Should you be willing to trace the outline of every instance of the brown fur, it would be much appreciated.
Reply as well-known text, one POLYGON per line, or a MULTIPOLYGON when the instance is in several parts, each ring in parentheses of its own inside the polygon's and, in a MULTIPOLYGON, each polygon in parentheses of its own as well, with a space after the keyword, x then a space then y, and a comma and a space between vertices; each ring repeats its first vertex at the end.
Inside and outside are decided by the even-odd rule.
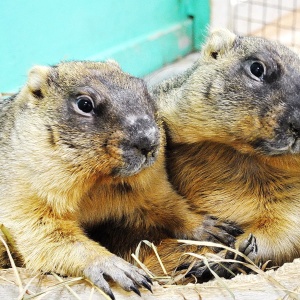
POLYGON ((254 37, 238 37, 224 29, 212 33, 203 48, 200 58, 192 68, 177 78, 168 81, 155 88, 153 92, 168 130, 169 139, 167 157, 167 163, 170 179, 180 194, 188 198, 192 209, 203 216, 207 214, 236 222, 245 231, 238 239, 239 243, 251 233, 256 237, 258 249, 257 258, 262 261, 271 260, 272 265, 279 265, 292 260, 300 255, 300 213, 300 148, 299 144, 300 130, 300 59, 292 51, 277 43, 254 37), (251 73, 251 67, 254 62, 264 63, 265 73, 259 78, 251 73))
POLYGON ((111 253, 107 248, 129 260, 128 254, 143 237, 158 242, 164 238, 206 238, 207 234, 201 225, 202 218, 191 212, 184 198, 178 195, 168 181, 164 161, 165 136, 151 99, 143 81, 122 72, 115 63, 70 62, 51 67, 36 66, 30 71, 27 83, 18 94, 0 104, 0 133, 1 157, 0 183, 1 201, 0 221, 8 227, 16 242, 16 248, 20 254, 26 267, 36 270, 52 271, 71 276, 85 276, 114 298, 103 275, 107 275, 120 284, 125 290, 138 292, 138 285, 150 288, 144 272, 111 253), (119 229, 106 236, 99 226, 96 232, 99 239, 104 241, 101 245, 89 238, 87 232, 100 224, 111 224, 119 229), (94 103, 92 111, 85 112, 78 106, 82 97, 94 103))

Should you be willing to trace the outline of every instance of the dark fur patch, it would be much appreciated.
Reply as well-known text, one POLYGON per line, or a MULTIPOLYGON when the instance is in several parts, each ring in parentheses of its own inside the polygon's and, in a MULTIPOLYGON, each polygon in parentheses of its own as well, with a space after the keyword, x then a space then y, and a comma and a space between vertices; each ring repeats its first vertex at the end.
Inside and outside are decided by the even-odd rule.
POLYGON ((207 86, 206 87, 206 91, 205 89, 204 95, 206 99, 210 99, 212 85, 212 81, 209 81, 207 86))
POLYGON ((121 184, 116 185, 116 190, 117 188, 118 192, 125 195, 132 192, 133 190, 132 186, 129 184, 125 182, 123 183, 119 183, 121 184))
POLYGON ((218 55, 218 52, 212 52, 211 55, 214 59, 217 59, 218 55))
POLYGON ((134 252, 141 240, 147 240, 151 242, 158 243, 164 238, 170 238, 174 235, 166 229, 153 227, 147 228, 140 226, 138 229, 136 226, 129 224, 127 219, 128 218, 124 217, 119 220, 115 220, 111 219, 101 223, 92 225, 92 226, 85 228, 85 230, 88 236, 95 241, 100 243, 103 246, 114 253, 121 256, 127 255, 134 252))
POLYGON ((67 146, 68 146, 68 148, 72 149, 76 149, 77 148, 73 143, 69 142, 64 141, 66 142, 62 143, 67 146))
POLYGON ((44 97, 42 92, 39 88, 38 90, 32 91, 32 94, 37 98, 43 98, 44 97))
POLYGON ((267 75, 263 77, 265 78, 263 78, 266 83, 270 84, 275 82, 279 80, 281 76, 282 72, 282 68, 281 68, 278 63, 276 69, 271 71, 272 72, 265 74, 267 75))
POLYGON ((49 143, 53 146, 57 145, 56 144, 56 143, 53 130, 51 126, 49 125, 47 126, 46 126, 49 138, 48 137, 49 143))

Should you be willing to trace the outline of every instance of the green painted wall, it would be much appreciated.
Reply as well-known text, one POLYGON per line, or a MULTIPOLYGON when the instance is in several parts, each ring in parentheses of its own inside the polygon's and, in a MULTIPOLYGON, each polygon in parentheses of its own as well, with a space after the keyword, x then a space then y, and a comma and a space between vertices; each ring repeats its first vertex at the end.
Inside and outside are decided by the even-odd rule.
POLYGON ((123 69, 137 76, 142 76, 198 48, 203 38, 209 19, 209 0, 123 0, 64 0, 0 0, 0 38, 0 92, 16 91, 26 80, 26 75, 30 67, 36 64, 55 64, 63 60, 103 60, 109 58, 114 58, 119 62, 123 69))

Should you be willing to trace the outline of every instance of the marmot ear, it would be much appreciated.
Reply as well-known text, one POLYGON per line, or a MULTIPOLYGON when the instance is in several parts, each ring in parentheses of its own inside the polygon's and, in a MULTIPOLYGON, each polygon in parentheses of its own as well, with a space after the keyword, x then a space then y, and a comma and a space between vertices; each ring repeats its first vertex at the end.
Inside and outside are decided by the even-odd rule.
POLYGON ((220 55, 224 54, 234 46, 234 42, 237 37, 235 34, 230 31, 226 29, 217 29, 212 31, 202 49, 202 54, 207 57, 213 57, 215 60, 220 55))
POLYGON ((45 66, 36 66, 32 67, 30 71, 29 70, 27 85, 32 94, 36 97, 41 98, 43 97, 42 88, 47 79, 51 69, 51 67, 45 66))

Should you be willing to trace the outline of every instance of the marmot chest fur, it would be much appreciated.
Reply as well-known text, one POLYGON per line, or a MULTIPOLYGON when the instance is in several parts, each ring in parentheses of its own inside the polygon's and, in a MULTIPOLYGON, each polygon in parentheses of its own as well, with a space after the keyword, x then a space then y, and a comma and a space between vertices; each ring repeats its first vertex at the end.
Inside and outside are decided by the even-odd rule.
POLYGON ((188 198, 193 209, 201 214, 208 214, 236 222, 246 232, 240 238, 244 238, 252 232, 256 238, 258 249, 258 258, 264 261, 271 259, 274 266, 292 260, 300 255, 300 231, 298 227, 300 219, 300 60, 295 53, 278 43, 255 37, 239 37, 225 30, 220 30, 212 33, 202 50, 201 56, 192 68, 182 75, 159 85, 152 91, 156 98, 168 132, 167 164, 170 180, 179 192, 188 198))

